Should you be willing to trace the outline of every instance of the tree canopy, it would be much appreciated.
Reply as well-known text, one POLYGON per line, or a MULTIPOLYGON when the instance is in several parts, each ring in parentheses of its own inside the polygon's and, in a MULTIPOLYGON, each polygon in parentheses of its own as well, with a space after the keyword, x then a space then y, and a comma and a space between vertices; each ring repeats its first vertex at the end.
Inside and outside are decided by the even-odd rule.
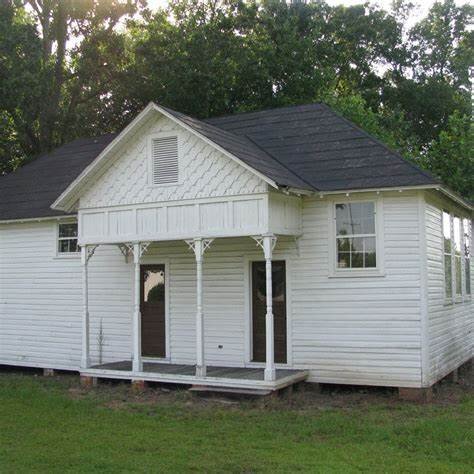
POLYGON ((7 173, 41 153, 77 137, 98 135, 120 129, 151 100, 200 118, 229 113, 320 101, 324 101, 411 160, 438 176, 456 191, 474 200, 474 165, 469 68, 474 64, 474 31, 468 27, 473 18, 474 7, 449 0, 434 3, 427 16, 407 29, 406 25, 413 8, 407 0, 395 0, 390 12, 368 4, 349 6, 330 6, 323 1, 237 0, 172 0, 166 8, 150 12, 145 0, 0 0, 0 173, 7 173))

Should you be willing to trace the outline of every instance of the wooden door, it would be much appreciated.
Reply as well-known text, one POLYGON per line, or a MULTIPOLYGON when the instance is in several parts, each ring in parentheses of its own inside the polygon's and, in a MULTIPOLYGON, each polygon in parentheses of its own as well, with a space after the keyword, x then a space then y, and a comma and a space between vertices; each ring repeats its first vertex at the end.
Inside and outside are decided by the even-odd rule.
MULTIPOLYGON (((265 262, 257 261, 259 262, 252 262, 252 330, 253 361, 260 362, 266 362, 266 328, 265 324, 266 308, 266 275, 265 262)), ((286 311, 286 274, 284 261, 272 261, 272 281, 273 303, 274 329, 274 355, 276 363, 286 363, 287 359, 287 334, 286 311)))
POLYGON ((164 265, 141 265, 141 307, 140 305, 141 317, 142 356, 155 357, 166 357, 166 345, 165 296, 165 269, 164 265))

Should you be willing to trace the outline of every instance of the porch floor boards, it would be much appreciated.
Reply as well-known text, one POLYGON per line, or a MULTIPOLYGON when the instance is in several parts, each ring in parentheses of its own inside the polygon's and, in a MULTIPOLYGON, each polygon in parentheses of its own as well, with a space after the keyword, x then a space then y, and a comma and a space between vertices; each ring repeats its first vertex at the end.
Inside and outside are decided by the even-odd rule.
POLYGON ((143 361, 143 370, 139 372, 134 372, 132 362, 128 360, 114 362, 97 365, 81 371, 81 375, 98 379, 105 378, 145 381, 178 384, 183 384, 210 390, 224 388, 229 390, 235 389, 236 393, 244 393, 240 390, 259 390, 276 391, 305 380, 308 376, 308 372, 303 370, 285 369, 277 369, 275 381, 265 381, 264 376, 264 368, 243 367, 207 366, 207 375, 203 377, 196 376, 196 370, 194 365, 149 362, 143 361))
MULTIPOLYGON (((229 367, 207 366, 207 377, 239 379, 264 381, 264 369, 260 368, 249 368, 229 367)), ((190 365, 165 363, 143 362, 143 372, 148 373, 193 376, 195 375, 195 366, 190 365)), ((129 372, 132 371, 132 361, 119 361, 117 362, 108 363, 93 366, 92 369, 123 371, 129 372)), ((276 369, 276 381, 280 380, 300 372, 292 369, 276 369)))

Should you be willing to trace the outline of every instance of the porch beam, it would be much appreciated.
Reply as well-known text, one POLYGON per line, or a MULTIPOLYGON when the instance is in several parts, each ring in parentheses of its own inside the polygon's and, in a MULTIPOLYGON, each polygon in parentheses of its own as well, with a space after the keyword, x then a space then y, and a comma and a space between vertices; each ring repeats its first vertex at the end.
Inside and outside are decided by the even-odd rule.
POLYGON ((203 257, 204 253, 213 241, 213 239, 194 238, 196 239, 185 241, 194 252, 196 261, 196 377, 206 377, 205 351, 204 328, 204 320, 202 300, 203 286, 202 279, 203 269, 203 257))

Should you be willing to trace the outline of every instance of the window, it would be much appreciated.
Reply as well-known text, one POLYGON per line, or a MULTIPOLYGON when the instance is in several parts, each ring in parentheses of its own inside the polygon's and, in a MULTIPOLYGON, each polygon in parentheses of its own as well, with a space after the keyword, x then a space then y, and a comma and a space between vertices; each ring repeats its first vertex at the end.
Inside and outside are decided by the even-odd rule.
POLYGON ((462 297, 462 263, 461 240, 461 220, 458 216, 453 218, 454 254, 454 264, 455 286, 455 291, 456 297, 462 297))
POLYGON ((444 263, 445 285, 445 294, 446 298, 452 298, 452 253, 451 230, 451 215, 444 210, 442 218, 444 249, 444 263))
POLYGON ((78 253, 80 250, 78 244, 78 227, 77 223, 59 223, 58 226, 58 254, 67 254, 78 253))
POLYGON ((173 184, 178 183, 179 174, 178 171, 178 140, 176 136, 169 136, 171 137, 153 138, 151 142, 152 175, 152 184, 173 184))
POLYGON ((377 262, 376 257, 375 202, 358 202, 356 203, 342 203, 336 204, 336 235, 337 269, 376 268, 377 262))
POLYGON ((471 231, 471 223, 470 219, 465 218, 463 221, 464 250, 464 259, 465 281, 465 287, 467 295, 471 295, 471 279, 470 272, 471 240, 472 236, 471 231))

